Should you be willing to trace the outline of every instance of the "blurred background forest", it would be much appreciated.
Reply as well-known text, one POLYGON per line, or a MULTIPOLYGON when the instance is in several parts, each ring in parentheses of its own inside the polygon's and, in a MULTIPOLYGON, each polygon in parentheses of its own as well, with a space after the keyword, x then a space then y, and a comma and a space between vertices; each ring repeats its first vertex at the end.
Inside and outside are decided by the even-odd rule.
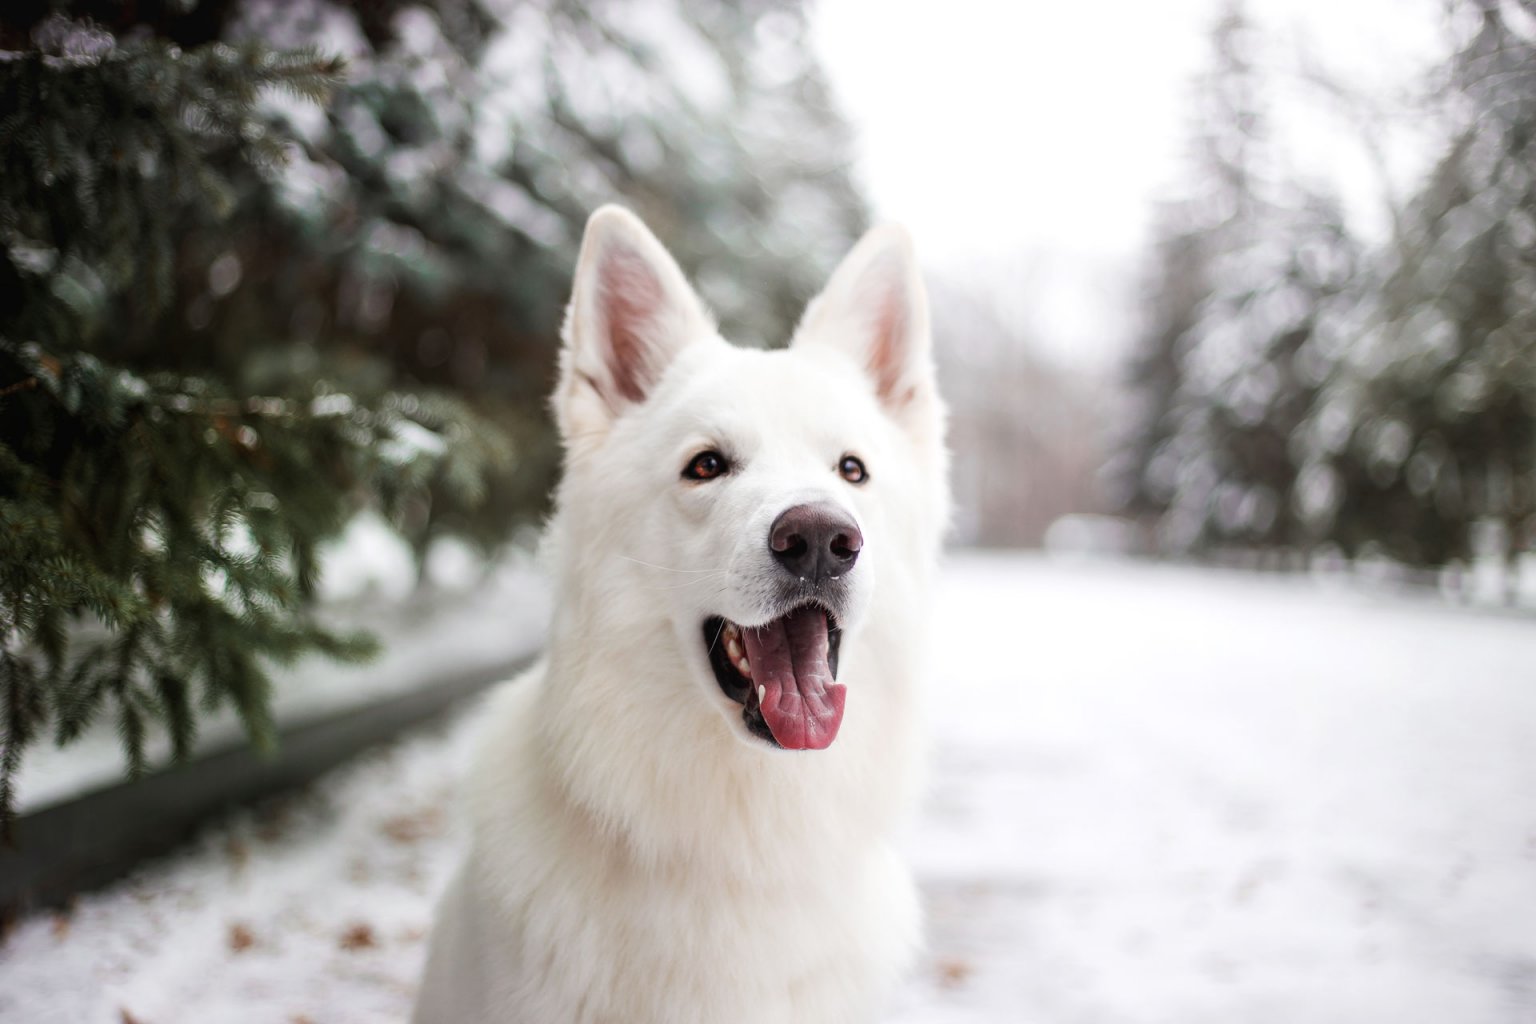
MULTIPOLYGON (((233 705, 253 738, 267 736, 268 668, 314 650, 360 658, 369 638, 332 629, 312 613, 323 548, 363 509, 381 515, 423 566, 438 539, 458 535, 487 557, 540 520, 559 457, 544 409, 571 266, 587 212, 607 200, 631 205, 670 247, 737 342, 780 344, 834 262, 877 214, 930 226, 869 187, 883 172, 836 84, 850 52, 882 49, 878 4, 819 29, 819 8, 785 0, 648 0, 642 4, 456 0, 15 0, 0 17, 0 685, 4 697, 6 785, 25 747, 45 735, 68 741, 98 712, 114 713, 137 765, 147 722, 164 722, 184 752, 199 706, 233 705)), ((1530 592, 1536 520, 1536 9, 1526 0, 1451 0, 1422 12, 1434 57, 1379 90, 1359 86, 1303 47, 1278 45, 1272 24, 1235 0, 1200 7, 1173 173, 1153 188, 1112 166, 1092 169, 1102 206, 1140 202, 1139 271, 1064 287, 1050 246, 984 263, 1029 226, 999 216, 963 226, 970 175, 993 163, 1030 192, 1029 167, 928 142, 927 190, 952 227, 987 237, 970 259, 942 239, 930 272, 943 385, 951 406, 959 544, 1082 547, 1277 568, 1358 567, 1467 594, 1477 568, 1493 566, 1497 601, 1530 592), (1377 174, 1365 189, 1314 170, 1296 128, 1325 119, 1377 174), (1095 308, 1092 353, 1073 353, 1036 309, 1095 308)), ((1072 164, 1072 145, 1022 124, 973 124, 973 136, 1022 134, 1039 164, 1072 164)), ((917 53, 904 53, 904 82, 935 89, 917 53)))
MULTIPOLYGON (((1110 498, 1144 529, 1143 547, 1172 554, 1217 554, 1300 566, 1317 557, 1385 562, 1416 570, 1448 570, 1447 585, 1459 587, 1456 570, 1485 559, 1500 565, 1509 600, 1518 594, 1520 561, 1536 544, 1536 154, 1536 10, 1527 4, 1482 0, 1446 8, 1449 56, 1421 86, 1421 115, 1441 133, 1425 173, 1400 195, 1381 194, 1389 226, 1380 240, 1359 236, 1336 193, 1290 168, 1269 108, 1271 89, 1251 25, 1236 7, 1222 16, 1211 35, 1212 62, 1197 91, 1200 113, 1191 146, 1191 190, 1159 209, 1128 380, 1134 410, 1113 471, 1110 498)), ((1303 65, 1291 73, 1355 115, 1366 146, 1383 142, 1367 97, 1349 96, 1303 65)))
MULTIPOLYGON (((1272 568, 1364 568, 1377 578, 1434 585, 1455 594, 1512 602, 1536 590, 1530 555, 1536 542, 1536 149, 1536 8, 1522 0, 1469 0, 1416 11, 1435 31, 1424 66, 1364 84, 1282 30, 1287 20, 1270 10, 1261 18, 1239 3, 1217 4, 1186 94, 1182 148, 1171 177, 1156 187, 1141 245, 1139 283, 1075 289, 1116 310, 1096 346, 1112 355, 1085 366, 1028 319, 985 315, 986 303, 938 301, 954 429, 962 539, 988 545, 1050 543, 1272 568)), ((1346 28, 1323 14, 1309 26, 1323 37, 1346 28)), ((1015 286, 1028 297, 1033 283, 1025 272, 1015 286)))

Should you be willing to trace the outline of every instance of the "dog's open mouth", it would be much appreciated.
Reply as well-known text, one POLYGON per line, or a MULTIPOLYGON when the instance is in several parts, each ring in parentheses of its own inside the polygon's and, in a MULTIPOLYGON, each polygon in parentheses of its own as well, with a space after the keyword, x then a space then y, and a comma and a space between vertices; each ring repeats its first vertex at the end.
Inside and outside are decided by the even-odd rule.
POLYGON ((846 688, 836 682, 841 631, 834 616, 819 605, 807 603, 759 627, 744 628, 717 616, 704 621, 703 632, 709 660, 721 690, 731 699, 743 705, 743 720, 751 733, 786 749, 826 749, 835 739, 842 719, 846 688))

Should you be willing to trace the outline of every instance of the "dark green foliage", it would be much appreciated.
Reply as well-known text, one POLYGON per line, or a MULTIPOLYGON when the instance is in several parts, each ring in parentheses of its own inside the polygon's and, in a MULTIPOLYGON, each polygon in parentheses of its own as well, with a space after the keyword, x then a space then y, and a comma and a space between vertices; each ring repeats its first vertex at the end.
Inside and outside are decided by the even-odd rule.
POLYGON ((106 705, 115 710, 133 771, 141 770, 147 721, 166 724, 177 756, 185 755, 193 734, 194 700, 204 709, 231 704, 258 747, 272 743, 266 664, 287 664, 309 651, 347 659, 365 656, 374 646, 367 636, 337 634, 318 624, 310 612, 317 542, 336 533, 352 510, 354 492, 379 494, 387 509, 434 478, 473 490, 485 466, 505 458, 494 433, 456 402, 386 393, 361 404, 316 384, 297 385, 291 394, 232 399, 201 379, 162 374, 147 378, 108 368, 88 353, 54 358, 35 346, 0 342, 0 378, 13 382, 0 407, 0 620, 8 625, 0 665, 5 692, 6 786, 21 749, 49 723, 58 742, 68 742, 106 705), (441 453, 410 449, 427 432, 443 441, 441 453))
POLYGON ((0 225, 8 245, 0 253, 0 282, 7 284, 1 315, 8 337, 69 337, 74 344, 95 342, 95 333, 110 322, 151 323, 173 297, 177 233, 188 215, 218 222, 232 214, 237 197, 218 166, 222 157, 252 168, 270 168, 283 160, 285 141, 257 117, 256 102, 263 89, 279 86, 308 101, 318 101, 337 82, 342 63, 309 50, 277 53, 252 42, 236 48, 214 43, 189 51, 155 38, 120 42, 93 26, 57 21, 38 31, 43 46, 0 64, 0 225))

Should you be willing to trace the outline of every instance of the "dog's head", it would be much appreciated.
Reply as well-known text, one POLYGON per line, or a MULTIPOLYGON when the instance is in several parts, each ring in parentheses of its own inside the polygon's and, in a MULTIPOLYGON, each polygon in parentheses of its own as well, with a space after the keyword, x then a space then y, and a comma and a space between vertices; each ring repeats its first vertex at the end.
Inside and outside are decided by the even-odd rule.
POLYGON ((560 383, 552 402, 568 454, 559 499, 565 559, 605 591, 617 629, 642 611, 670 626, 692 689, 724 711, 732 729, 744 740, 796 749, 823 749, 836 738, 847 697, 838 677, 847 637, 856 635, 882 595, 910 588, 909 567, 931 562, 944 515, 942 412, 933 380, 926 298, 905 231, 878 227, 859 242, 808 309, 789 348, 775 351, 738 348, 724 341, 673 259, 639 220, 622 208, 606 207, 595 212, 586 228, 566 324, 560 383))

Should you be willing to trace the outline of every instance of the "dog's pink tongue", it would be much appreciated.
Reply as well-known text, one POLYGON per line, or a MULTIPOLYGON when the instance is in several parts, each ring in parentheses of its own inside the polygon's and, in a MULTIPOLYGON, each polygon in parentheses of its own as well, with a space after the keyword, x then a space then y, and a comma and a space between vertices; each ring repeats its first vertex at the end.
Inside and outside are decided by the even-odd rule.
POLYGON ((753 684, 764 689, 760 696, 761 713, 776 741, 786 749, 826 749, 836 737, 843 713, 846 694, 845 686, 835 683, 828 662, 828 624, 825 612, 807 606, 757 629, 745 629, 742 633, 751 667, 753 684))

